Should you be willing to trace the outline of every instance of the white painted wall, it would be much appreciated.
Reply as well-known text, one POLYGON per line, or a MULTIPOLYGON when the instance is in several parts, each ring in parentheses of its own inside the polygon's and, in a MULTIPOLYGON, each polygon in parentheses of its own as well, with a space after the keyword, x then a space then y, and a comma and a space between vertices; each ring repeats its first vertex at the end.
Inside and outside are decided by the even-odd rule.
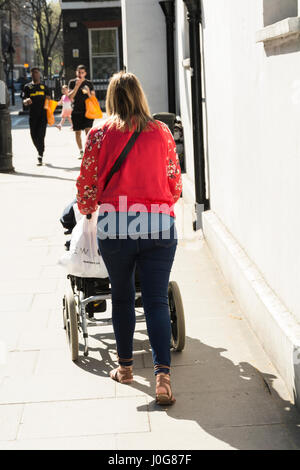
POLYGON ((186 165, 186 174, 183 178, 183 192, 186 201, 190 203, 195 203, 194 174, 193 142, 192 123, 192 112, 191 89, 191 73, 188 68, 184 68, 183 63, 184 59, 189 59, 189 34, 188 23, 186 17, 186 8, 182 0, 176 2, 176 12, 175 16, 176 20, 175 29, 175 37, 177 58, 175 62, 176 66, 177 80, 179 89, 177 99, 178 113, 181 117, 183 123, 184 129, 185 157, 186 165))
POLYGON ((157 0, 122 0, 122 16, 123 32, 124 54, 124 63, 127 67, 127 71, 134 73, 138 76, 146 93, 152 114, 168 110, 167 66, 166 33, 165 18, 157 0))
MULTIPOLYGON (((300 219, 299 212, 300 190, 300 46, 294 52, 267 56, 263 45, 255 43, 255 32, 264 26, 263 0, 203 0, 205 28, 204 37, 208 122, 211 207, 258 268, 270 286, 289 310, 300 320, 300 291, 299 287, 300 249, 300 219)), ((176 0, 180 5, 183 0, 176 0)))

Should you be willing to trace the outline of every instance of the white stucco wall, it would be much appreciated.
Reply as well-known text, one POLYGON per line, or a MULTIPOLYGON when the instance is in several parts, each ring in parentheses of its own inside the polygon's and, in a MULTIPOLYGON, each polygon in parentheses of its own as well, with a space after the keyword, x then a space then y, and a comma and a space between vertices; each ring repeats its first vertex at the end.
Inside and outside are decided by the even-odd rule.
POLYGON ((146 93, 152 113, 168 111, 167 59, 166 42, 166 33, 165 18, 163 13, 157 0, 122 0, 122 13, 124 56, 124 62, 128 71, 136 74, 139 78, 146 93))
POLYGON ((191 89, 191 73, 188 68, 184 68, 183 63, 184 59, 189 59, 189 34, 188 23, 186 17, 186 8, 182 0, 179 1, 176 1, 176 12, 175 16, 176 20, 175 28, 176 58, 175 62, 176 66, 177 82, 179 88, 177 100, 178 112, 180 115, 183 123, 184 129, 185 159, 186 167, 186 174, 183 179, 183 190, 186 202, 195 203, 194 176, 193 140, 192 125, 192 112, 191 89))
POLYGON ((299 287, 300 247, 299 241, 300 227, 299 205, 300 195, 300 47, 292 53, 267 56, 263 44, 255 43, 255 33, 264 26, 263 0, 203 0, 204 16, 204 37, 208 122, 211 207, 259 269, 270 286, 291 312, 300 320, 300 291, 299 287))

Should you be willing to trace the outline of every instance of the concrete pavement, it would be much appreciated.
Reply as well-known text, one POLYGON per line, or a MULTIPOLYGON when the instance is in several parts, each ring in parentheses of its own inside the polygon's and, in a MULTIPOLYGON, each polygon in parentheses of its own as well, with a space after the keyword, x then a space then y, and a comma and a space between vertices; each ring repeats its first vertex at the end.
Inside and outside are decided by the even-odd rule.
POLYGON ((186 347, 182 353, 173 353, 172 384, 178 402, 169 409, 158 408, 154 401, 154 382, 151 356, 144 320, 138 317, 135 339, 135 382, 130 386, 118 384, 107 378, 116 356, 112 326, 90 327, 90 358, 84 358, 82 354, 77 365, 71 362, 62 324, 62 299, 65 287, 65 275, 56 262, 64 250, 65 237, 58 220, 63 208, 75 196, 75 181, 80 168, 73 133, 66 127, 60 132, 54 128, 47 129, 45 166, 36 168, 36 153, 30 140, 26 117, 12 116, 15 126, 13 137, 15 174, 0 174, 1 222, 0 269, 0 342, 0 449, 296 449, 300 449, 300 417, 282 381, 249 327, 200 235, 192 241, 180 241, 172 276, 179 284, 184 304, 187 330, 186 347))

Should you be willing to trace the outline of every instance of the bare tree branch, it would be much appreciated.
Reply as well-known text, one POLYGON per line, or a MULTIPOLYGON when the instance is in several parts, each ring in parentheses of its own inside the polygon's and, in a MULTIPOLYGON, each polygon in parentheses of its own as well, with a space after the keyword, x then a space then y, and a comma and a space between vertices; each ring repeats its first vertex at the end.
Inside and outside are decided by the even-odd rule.
POLYGON ((20 7, 20 2, 17 0, 0 0, 0 10, 5 10, 11 7, 12 9, 16 9, 20 7))
MULTIPOLYGON (((31 22, 38 37, 37 43, 41 54, 44 66, 44 74, 48 77, 49 62, 49 58, 52 54, 52 52, 56 45, 57 39, 61 30, 62 20, 62 14, 58 4, 53 2, 49 2, 46 0, 22 0, 18 2, 23 4, 23 15, 26 22, 31 22)), ((10 0, 0 0, 1 2, 10 0)))

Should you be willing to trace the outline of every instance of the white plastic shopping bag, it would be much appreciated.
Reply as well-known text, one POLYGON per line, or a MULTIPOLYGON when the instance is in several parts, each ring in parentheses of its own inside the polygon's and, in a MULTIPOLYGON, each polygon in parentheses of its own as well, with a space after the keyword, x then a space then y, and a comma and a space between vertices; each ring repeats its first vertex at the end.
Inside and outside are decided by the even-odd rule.
POLYGON ((59 264, 65 268, 69 274, 79 277, 90 278, 108 278, 108 273, 103 260, 98 251, 97 238, 97 223, 98 213, 97 211, 92 214, 91 219, 87 219, 86 216, 82 217, 78 222, 72 232, 70 247, 70 250, 63 255, 59 260, 59 264))

